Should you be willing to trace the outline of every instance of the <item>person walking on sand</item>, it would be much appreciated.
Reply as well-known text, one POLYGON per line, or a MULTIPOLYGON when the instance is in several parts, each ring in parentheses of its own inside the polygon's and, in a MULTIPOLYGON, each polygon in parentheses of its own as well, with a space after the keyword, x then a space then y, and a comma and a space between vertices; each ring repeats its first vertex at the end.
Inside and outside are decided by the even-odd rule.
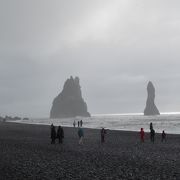
POLYGON ((164 130, 163 129, 162 134, 161 142, 165 142, 164 141, 166 142, 166 134, 164 130))
POLYGON ((144 138, 145 134, 143 128, 141 128, 140 132, 140 136, 141 142, 144 142, 144 138))
POLYGON ((52 123, 51 126, 51 144, 55 144, 56 134, 56 130, 54 125, 52 123))
POLYGON ((80 126, 80 122, 78 120, 78 128, 80 126))
POLYGON ((84 132, 82 128, 79 128, 78 131, 79 141, 79 145, 83 144, 84 132))
POLYGON ((153 142, 154 144, 155 138, 155 131, 152 127, 150 134, 150 136, 151 142, 153 142))
POLYGON ((153 128, 153 125, 151 121, 150 126, 150 132, 153 128))
POLYGON ((64 135, 64 131, 62 127, 60 126, 59 125, 57 132, 57 137, 59 140, 59 144, 62 144, 63 142, 64 135))
POLYGON ((101 130, 101 143, 104 143, 105 141, 105 137, 106 131, 103 127, 101 130))
POLYGON ((73 123, 74 129, 76 126, 76 124, 75 119, 73 123))

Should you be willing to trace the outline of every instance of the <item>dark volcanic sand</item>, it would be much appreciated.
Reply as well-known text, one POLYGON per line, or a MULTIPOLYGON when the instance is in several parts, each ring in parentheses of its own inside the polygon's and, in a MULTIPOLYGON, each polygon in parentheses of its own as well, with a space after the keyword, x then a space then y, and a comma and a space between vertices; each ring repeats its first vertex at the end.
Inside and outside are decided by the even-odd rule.
POLYGON ((64 145, 51 145, 50 142, 49 133, 50 128, 49 126, 31 125, 8 123, 0 123, 0 180, 4 180, 8 179, 12 180, 33 179, 51 179, 81 179, 85 180, 92 179, 154 179, 163 179, 167 180, 180 179, 180 135, 168 135, 167 143, 160 143, 160 135, 156 135, 156 140, 155 144, 150 143, 148 133, 146 136, 146 141, 143 145, 139 141, 139 134, 136 132, 108 131, 106 138, 106 143, 103 145, 100 144, 100 139, 99 130, 85 129, 85 134, 84 145, 80 146, 78 144, 77 129, 71 128, 64 128, 65 134, 64 145))

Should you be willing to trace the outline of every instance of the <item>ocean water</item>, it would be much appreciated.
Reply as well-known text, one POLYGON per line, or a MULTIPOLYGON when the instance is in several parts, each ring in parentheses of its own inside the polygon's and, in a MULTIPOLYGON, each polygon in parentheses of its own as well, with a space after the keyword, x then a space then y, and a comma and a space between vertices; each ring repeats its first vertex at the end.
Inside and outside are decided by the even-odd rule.
POLYGON ((37 124, 51 125, 52 123, 57 126, 60 125, 70 127, 74 126, 73 125, 74 120, 76 121, 76 125, 77 127, 77 122, 82 119, 83 121, 83 127, 90 128, 94 128, 99 129, 103 127, 108 129, 115 130, 139 131, 141 127, 144 128, 145 131, 149 132, 149 125, 151 121, 156 132, 161 133, 164 129, 166 133, 173 134, 180 134, 180 114, 178 113, 168 113, 157 116, 143 116, 143 114, 112 114, 96 115, 92 115, 92 117, 88 118, 81 118, 81 117, 62 119, 54 119, 42 118, 36 119, 22 120, 14 121, 18 123, 37 124))

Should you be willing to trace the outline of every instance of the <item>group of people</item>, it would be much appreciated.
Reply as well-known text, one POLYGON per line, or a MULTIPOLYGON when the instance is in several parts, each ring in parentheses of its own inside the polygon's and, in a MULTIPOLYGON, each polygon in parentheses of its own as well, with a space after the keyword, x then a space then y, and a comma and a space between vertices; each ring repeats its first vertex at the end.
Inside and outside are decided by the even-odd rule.
MULTIPOLYGON (((55 144, 56 139, 60 140, 59 141, 59 144, 62 144, 63 143, 64 135, 64 131, 62 127, 60 126, 59 125, 56 133, 56 128, 52 123, 51 125, 51 144, 55 144)), ((79 128, 78 131, 79 140, 79 144, 83 144, 83 142, 84 132, 82 128, 79 128)))
MULTIPOLYGON (((152 122, 150 124, 150 141, 154 143, 155 139, 155 130, 154 130, 152 122)), ((141 142, 144 142, 145 133, 143 128, 141 128, 140 132, 140 136, 141 142)), ((163 129, 161 136, 161 140, 162 142, 166 141, 166 134, 164 130, 163 129)))
POLYGON ((55 144, 55 140, 58 139, 59 140, 59 144, 62 144, 63 142, 64 135, 64 131, 62 127, 60 126, 59 125, 56 133, 56 129, 54 125, 52 123, 51 125, 51 144, 55 144))
MULTIPOLYGON (((60 126, 59 125, 56 133, 56 129, 54 125, 52 123, 51 128, 51 144, 55 144, 55 140, 58 139, 60 144, 64 143, 63 142, 64 136, 64 131, 62 127, 60 126)), ((81 121, 78 121, 78 134, 77 132, 79 139, 79 145, 83 144, 84 132, 84 131, 82 127, 83 123, 82 119, 81 121)), ((152 122, 150 124, 150 140, 153 144, 155 141, 155 130, 154 130, 152 122)), ((105 141, 106 130, 107 129, 103 128, 100 130, 101 142, 102 143, 106 142, 105 141)), ((145 140, 145 133, 143 128, 141 128, 140 133, 140 138, 141 142, 144 142, 145 140)), ((166 134, 164 130, 163 129, 161 136, 161 140, 162 142, 166 141, 166 134)), ((74 120, 73 126, 76 127, 76 123, 74 120)))
MULTIPOLYGON (((55 140, 57 139, 59 140, 59 144, 62 144, 63 143, 64 135, 64 131, 62 127, 60 126, 59 125, 56 133, 56 128, 52 123, 51 125, 51 144, 55 144, 55 140)), ((79 145, 83 144, 84 135, 84 131, 82 127, 82 126, 78 128, 78 134, 77 132, 79 139, 79 145)), ((105 137, 106 131, 103 127, 100 132, 101 136, 101 143, 104 143, 105 141, 105 137)))
MULTIPOLYGON (((83 125, 83 121, 81 120, 79 121, 78 121, 77 125, 78 123, 78 127, 82 127, 83 125)), ((76 121, 74 119, 73 126, 76 127, 76 121)))

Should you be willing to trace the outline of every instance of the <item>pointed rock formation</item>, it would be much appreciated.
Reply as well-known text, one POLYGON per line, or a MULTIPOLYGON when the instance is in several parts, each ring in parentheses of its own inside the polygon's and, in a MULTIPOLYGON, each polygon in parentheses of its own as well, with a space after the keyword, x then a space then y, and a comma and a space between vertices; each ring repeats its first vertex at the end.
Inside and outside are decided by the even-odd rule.
POLYGON ((79 78, 77 77, 73 78, 71 75, 70 79, 67 79, 64 85, 64 87, 61 93, 54 99, 52 107, 50 113, 50 118, 64 118, 80 116, 85 117, 90 117, 90 113, 87 110, 87 105, 84 101, 82 97, 81 88, 79 82, 79 78))
POLYGON ((148 97, 147 96, 146 106, 144 111, 144 115, 150 116, 153 115, 160 115, 159 111, 156 106, 154 102, 155 98, 155 90, 154 86, 151 81, 148 83, 147 89, 148 97))

